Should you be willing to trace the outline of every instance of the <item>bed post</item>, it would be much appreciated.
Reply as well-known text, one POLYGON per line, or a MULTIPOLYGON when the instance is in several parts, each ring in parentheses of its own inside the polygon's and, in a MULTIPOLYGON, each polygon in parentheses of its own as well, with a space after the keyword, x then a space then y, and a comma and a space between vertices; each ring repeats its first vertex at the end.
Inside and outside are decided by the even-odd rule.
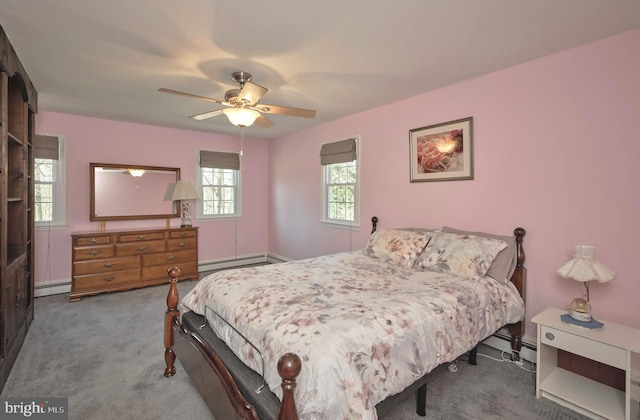
POLYGON ((294 399, 294 392, 296 385, 296 378, 299 374, 301 370, 301 360, 295 353, 285 353, 279 360, 277 366, 278 373, 282 379, 281 386, 283 390, 283 395, 279 413, 278 420, 298 420, 298 415, 294 399))
POLYGON ((170 288, 166 299, 167 307, 165 315, 165 330, 164 334, 165 354, 165 358, 166 368, 164 372, 164 377, 170 377, 175 375, 176 371, 174 364, 176 357, 173 348, 174 338, 174 334, 172 326, 173 321, 179 317, 180 313, 178 307, 179 297, 177 287, 178 278, 181 273, 179 267, 173 267, 167 270, 170 280, 170 288))
POLYGON ((374 216, 371 219, 372 225, 372 229, 371 233, 374 233, 377 229, 378 217, 374 216))
MULTIPOLYGON (((525 255, 522 243, 526 233, 525 229, 519 227, 514 230, 514 233, 516 241, 516 252, 517 262, 515 270, 512 276, 511 281, 517 288, 524 302, 526 303, 526 268, 524 267, 525 255)), ((515 361, 520 361, 520 352, 522 345, 522 337, 524 334, 525 324, 525 320, 508 326, 511 336, 512 360, 515 361)))

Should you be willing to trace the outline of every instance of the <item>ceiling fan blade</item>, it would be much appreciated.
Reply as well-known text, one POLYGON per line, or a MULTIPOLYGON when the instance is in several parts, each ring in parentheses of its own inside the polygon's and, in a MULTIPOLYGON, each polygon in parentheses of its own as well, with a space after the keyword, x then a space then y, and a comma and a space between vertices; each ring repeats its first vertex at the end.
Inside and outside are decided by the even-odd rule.
POLYGON ((252 107, 254 109, 260 112, 283 115, 299 117, 310 118, 315 118, 316 114, 316 111, 307 109, 287 107, 283 106, 263 104, 262 103, 252 107))
POLYGON ((211 111, 204 113, 194 115, 189 117, 189 118, 197 120, 202 120, 214 117, 222 114, 223 110, 221 109, 219 110, 211 111))
POLYGON ((262 114, 255 120, 254 124, 261 128, 267 128, 271 127, 275 124, 274 123, 263 115, 262 114))
POLYGON ((251 105, 256 104, 268 91, 268 89, 254 83, 247 81, 242 88, 237 98, 251 105))
POLYGON ((220 100, 212 98, 188 93, 174 90, 165 88, 161 88, 157 90, 164 93, 168 93, 187 97, 194 98, 223 105, 226 105, 231 106, 227 102, 220 100))

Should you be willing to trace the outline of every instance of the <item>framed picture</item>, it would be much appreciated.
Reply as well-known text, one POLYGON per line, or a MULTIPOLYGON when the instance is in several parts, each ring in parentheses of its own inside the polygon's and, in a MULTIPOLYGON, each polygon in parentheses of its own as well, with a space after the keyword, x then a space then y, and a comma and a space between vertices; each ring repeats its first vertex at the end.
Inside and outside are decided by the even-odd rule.
POLYGON ((473 180, 472 128, 472 117, 457 120, 410 130, 410 156, 411 182, 459 180, 473 180))

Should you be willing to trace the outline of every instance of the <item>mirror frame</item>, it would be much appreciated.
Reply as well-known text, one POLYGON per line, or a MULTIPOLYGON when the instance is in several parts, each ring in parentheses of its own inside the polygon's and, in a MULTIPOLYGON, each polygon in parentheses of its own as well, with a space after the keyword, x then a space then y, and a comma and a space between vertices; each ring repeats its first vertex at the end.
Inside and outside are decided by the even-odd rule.
POLYGON ((122 220, 141 220, 150 219, 175 218, 180 216, 179 210, 180 206, 174 206, 174 212, 166 214, 129 215, 107 216, 96 216, 95 211, 96 196, 95 183, 95 173, 97 167, 104 168, 121 168, 125 170, 130 169, 142 169, 150 171, 155 170, 171 172, 175 172, 176 176, 175 182, 180 180, 180 168, 155 166, 154 166, 119 164, 101 163, 92 163, 90 165, 90 221, 97 221, 122 220))

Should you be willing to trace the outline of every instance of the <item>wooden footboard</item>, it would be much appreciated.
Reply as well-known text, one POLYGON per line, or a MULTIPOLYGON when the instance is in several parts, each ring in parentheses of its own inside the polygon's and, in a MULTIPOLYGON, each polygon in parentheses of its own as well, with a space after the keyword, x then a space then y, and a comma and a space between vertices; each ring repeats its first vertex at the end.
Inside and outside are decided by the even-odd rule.
MULTIPOLYGON (((197 334, 184 327, 181 322, 178 307, 179 297, 177 289, 177 283, 180 272, 180 268, 174 267, 168 270, 170 279, 170 288, 167 298, 167 308, 165 316, 165 357, 166 367, 164 374, 167 378, 176 374, 175 365, 176 354, 180 359, 181 363, 216 419, 240 419, 257 420, 261 418, 276 417, 269 413, 268 400, 264 407, 256 407, 248 402, 238 386, 231 374, 214 349, 197 334)), ((283 399, 277 411, 279 420, 297 420, 298 416, 294 398, 297 377, 301 369, 301 362, 298 356, 292 353, 287 353, 280 358, 277 368, 282 379, 283 399)))

